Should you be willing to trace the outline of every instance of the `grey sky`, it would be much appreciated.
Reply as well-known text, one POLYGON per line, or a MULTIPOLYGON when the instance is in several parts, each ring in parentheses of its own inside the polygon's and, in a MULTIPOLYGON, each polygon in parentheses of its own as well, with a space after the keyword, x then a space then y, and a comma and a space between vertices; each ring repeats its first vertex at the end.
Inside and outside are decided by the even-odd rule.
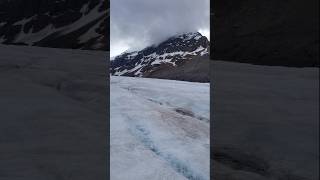
POLYGON ((111 44, 110 51, 111 56, 115 56, 128 49, 133 50, 141 49, 149 45, 161 42, 162 41, 171 36, 179 33, 200 31, 204 35, 209 36, 209 19, 210 15, 209 8, 209 0, 110 0, 111 37, 110 36, 111 44))

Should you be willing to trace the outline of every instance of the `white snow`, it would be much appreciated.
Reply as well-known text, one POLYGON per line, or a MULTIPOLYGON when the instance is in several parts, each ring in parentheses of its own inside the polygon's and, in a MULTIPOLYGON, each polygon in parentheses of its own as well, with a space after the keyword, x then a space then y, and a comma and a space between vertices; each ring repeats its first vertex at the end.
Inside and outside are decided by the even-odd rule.
MULTIPOLYGON (((33 33, 31 28, 26 34, 23 30, 25 25, 25 24, 34 18, 34 16, 33 16, 29 18, 25 18, 21 20, 14 23, 13 25, 21 25, 22 27, 20 33, 16 35, 14 42, 23 42, 29 45, 31 45, 36 42, 41 40, 50 35, 55 33, 59 33, 60 35, 64 35, 72 32, 86 25, 91 22, 92 22, 93 19, 97 19, 102 17, 105 16, 108 11, 103 11, 99 12, 99 8, 102 2, 100 4, 96 5, 96 7, 89 11, 88 12, 87 5, 84 5, 81 10, 83 14, 83 16, 79 19, 71 24, 68 25, 63 27, 57 28, 50 24, 38 32, 34 33, 33 33)), ((86 32, 79 37, 79 43, 83 43, 93 38, 99 37, 100 35, 94 31, 99 27, 99 25, 105 20, 103 17, 102 19, 86 32)))
POLYGON ((35 42, 39 41, 45 37, 49 35, 50 35, 51 31, 55 29, 54 28, 52 24, 49 24, 49 25, 39 31, 35 33, 31 32, 33 31, 33 28, 30 29, 29 32, 25 33, 22 28, 20 32, 15 38, 14 42, 23 42, 29 45, 31 45, 35 42))
POLYGON ((129 71, 126 69, 122 71, 118 71, 114 73, 115 76, 119 76, 123 75, 129 71))
POLYGON ((192 52, 197 53, 205 50, 207 48, 204 48, 204 47, 200 45, 195 51, 192 52))
POLYGON ((85 33, 79 37, 79 41, 80 43, 84 43, 88 41, 93 38, 99 37, 101 35, 96 32, 96 31, 99 27, 101 25, 102 21, 106 20, 104 18, 103 20, 98 23, 97 23, 92 27, 85 33))
POLYGON ((96 7, 91 10, 88 14, 82 16, 80 19, 69 25, 64 28, 65 30, 60 34, 67 34, 80 28, 86 25, 96 19, 101 18, 101 17, 106 15, 106 12, 104 11, 99 12, 99 5, 96 6, 96 7))
POLYGON ((110 88, 111 92, 110 100, 111 104, 110 109, 110 141, 111 147, 110 151, 111 175, 111 180, 143 180, 147 179, 158 180, 177 180, 190 179, 209 180, 209 162, 210 158, 209 133, 209 83, 197 83, 178 81, 154 79, 111 76, 110 88))
MULTIPOLYGON (((87 14, 74 23, 72 24, 71 29, 70 29, 63 33, 65 34, 71 32, 84 26, 92 21, 92 19, 96 19, 106 15, 106 13, 108 13, 109 10, 107 10, 107 12, 103 11, 99 12, 99 5, 98 5, 87 14)), ((105 20, 106 22, 106 18, 103 18, 85 33, 81 36, 79 38, 80 43, 84 43, 93 38, 99 37, 101 35, 97 33, 96 30, 105 20)), ((84 7, 82 8, 86 8, 88 7, 84 7)))
POLYGON ((3 36, 0 36, 0 43, 3 43, 5 40, 3 36))
POLYGON ((209 54, 208 49, 207 47, 206 49, 201 52, 200 55, 201 56, 205 56, 203 55, 209 54))
POLYGON ((80 11, 83 15, 84 14, 88 12, 89 10, 89 3, 87 3, 83 5, 80 11))
MULTIPOLYGON (((181 56, 185 59, 189 59, 189 55, 195 56, 199 55, 202 56, 206 54, 208 54, 208 48, 204 48, 201 44, 198 48, 193 51, 190 52, 186 51, 178 51, 169 53, 165 53, 160 55, 155 52, 146 56, 144 56, 139 65, 138 61, 133 68, 115 72, 114 75, 123 75, 128 72, 135 72, 134 75, 137 76, 142 76, 143 73, 141 71, 144 67, 149 65, 149 63, 144 63, 152 61, 150 65, 165 64, 171 64, 172 66, 176 66, 176 64, 174 60, 173 62, 173 57, 177 56, 181 56)), ((130 53, 127 56, 128 59, 132 59, 139 54, 135 51, 130 53)))
MULTIPOLYGON (((127 73, 128 72, 135 72, 134 75, 137 76, 142 76, 143 74, 141 71, 144 67, 152 65, 168 64, 173 66, 177 66, 176 61, 177 63, 177 58, 175 58, 176 56, 180 60, 187 60, 192 59, 192 56, 203 56, 208 54, 208 48, 206 48, 201 45, 192 51, 183 51, 167 52, 167 49, 165 49, 163 54, 159 54, 156 52, 154 52, 141 58, 140 62, 136 62, 135 67, 131 67, 131 68, 120 71, 115 72, 114 75, 123 75, 127 73), (136 70, 139 69, 138 71, 136 70)), ((188 42, 192 39, 198 40, 202 37, 204 37, 198 32, 190 32, 192 33, 188 33, 180 34, 173 37, 177 38, 181 38, 183 42, 188 42)), ((126 51, 116 57, 122 56, 126 53, 126 58, 130 60, 134 59, 138 54, 138 52, 136 51, 130 52, 126 51)), ((169 45, 171 44, 170 42, 169 45)))
POLYGON ((198 40, 203 36, 198 32, 192 32, 190 33, 180 34, 176 36, 178 37, 182 39, 183 39, 184 42, 192 39, 198 40))
POLYGON ((25 18, 21 20, 14 23, 13 25, 23 25, 23 26, 28 22, 33 19, 34 16, 33 16, 29 18, 25 18))
POLYGON ((132 59, 138 55, 138 52, 136 51, 133 52, 128 55, 128 58, 132 58, 132 59))

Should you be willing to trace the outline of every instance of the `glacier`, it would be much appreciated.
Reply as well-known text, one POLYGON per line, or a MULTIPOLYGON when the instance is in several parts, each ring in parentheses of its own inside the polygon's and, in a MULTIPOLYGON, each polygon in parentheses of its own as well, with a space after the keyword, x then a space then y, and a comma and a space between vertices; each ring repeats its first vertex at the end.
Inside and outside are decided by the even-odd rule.
POLYGON ((111 76, 110 79, 110 175, 112 180, 142 180, 146 179, 161 180, 181 180, 185 179, 196 180, 208 180, 210 172, 210 126, 209 117, 210 107, 209 103, 210 99, 210 87, 209 83, 200 83, 170 80, 131 77, 111 76))

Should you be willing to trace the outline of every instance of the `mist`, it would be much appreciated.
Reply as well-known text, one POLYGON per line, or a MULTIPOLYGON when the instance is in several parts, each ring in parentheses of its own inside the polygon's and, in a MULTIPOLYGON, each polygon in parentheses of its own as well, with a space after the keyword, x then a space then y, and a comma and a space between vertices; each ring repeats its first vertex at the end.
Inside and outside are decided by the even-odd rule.
POLYGON ((198 31, 204 35, 209 36, 210 14, 210 0, 174 0, 176 1, 168 0, 111 0, 110 5, 110 42, 110 53, 111 57, 119 54, 124 51, 129 51, 138 50, 165 40, 171 36, 182 33, 189 32, 194 32, 198 31))

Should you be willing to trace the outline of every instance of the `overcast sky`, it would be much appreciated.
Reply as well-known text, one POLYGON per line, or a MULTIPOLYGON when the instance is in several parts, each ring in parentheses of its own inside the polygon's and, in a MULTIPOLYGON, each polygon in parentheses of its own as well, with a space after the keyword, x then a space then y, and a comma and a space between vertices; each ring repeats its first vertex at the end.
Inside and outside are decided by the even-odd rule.
POLYGON ((110 14, 111 12, 110 21, 111 36, 110 38, 111 42, 110 53, 111 57, 118 55, 127 50, 138 50, 144 48, 149 45, 156 44, 166 39, 170 36, 186 32, 194 32, 198 31, 209 38, 209 19, 210 15, 209 4, 209 0, 110 0, 110 14))

